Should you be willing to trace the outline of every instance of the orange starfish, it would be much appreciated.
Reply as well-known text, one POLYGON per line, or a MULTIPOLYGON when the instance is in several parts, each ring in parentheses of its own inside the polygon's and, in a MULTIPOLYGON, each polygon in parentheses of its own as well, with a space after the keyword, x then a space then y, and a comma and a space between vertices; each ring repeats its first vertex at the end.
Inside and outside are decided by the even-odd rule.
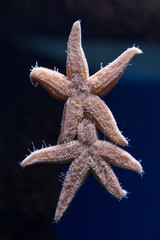
POLYGON ((114 165, 118 167, 129 169, 137 172, 138 173, 142 173, 142 167, 140 163, 136 160, 128 153, 117 146, 110 142, 98 140, 97 134, 95 126, 91 121, 87 119, 83 119, 82 123, 79 124, 77 130, 77 140, 71 142, 50 147, 47 147, 43 149, 37 150, 32 153, 22 161, 21 166, 24 167, 33 164, 42 162, 55 163, 59 163, 72 162, 64 180, 55 215, 55 222, 59 221, 65 211, 75 195, 78 190, 83 183, 90 169, 99 181, 110 194, 119 199, 120 199, 126 196, 127 192, 121 188, 119 182, 110 165, 114 165))
POLYGON ((39 83, 56 98, 63 100, 66 100, 61 127, 61 132, 59 138, 58 143, 65 143, 74 140, 77 132, 77 127, 78 125, 86 115, 95 122, 98 128, 113 142, 123 146, 129 144, 118 128, 116 122, 110 110, 105 103, 100 98, 112 89, 118 81, 133 56, 143 53, 139 48, 133 47, 128 49, 115 60, 111 63, 93 75, 89 77, 88 65, 81 44, 81 32, 80 21, 76 21, 73 25, 68 41, 67 54, 67 77, 56 71, 41 67, 36 67, 32 69, 30 76, 31 82, 35 85, 39 83))

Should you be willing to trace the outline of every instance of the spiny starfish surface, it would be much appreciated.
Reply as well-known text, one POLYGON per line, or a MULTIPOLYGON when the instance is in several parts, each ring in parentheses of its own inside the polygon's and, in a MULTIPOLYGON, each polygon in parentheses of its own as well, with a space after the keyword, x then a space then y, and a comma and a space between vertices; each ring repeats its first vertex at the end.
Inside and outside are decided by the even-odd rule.
POLYGON ((90 77, 87 62, 81 44, 81 31, 80 22, 76 21, 73 25, 68 41, 67 54, 67 77, 56 71, 37 66, 32 69, 30 76, 31 82, 36 86, 38 82, 51 93, 54 97, 62 100, 66 100, 63 116, 60 136, 58 141, 58 145, 34 151, 20 165, 25 166, 40 162, 52 162, 57 163, 72 162, 64 181, 55 215, 55 221, 58 221, 61 217, 79 188, 82 184, 89 170, 93 172, 108 192, 117 198, 121 199, 126 195, 126 191, 122 189, 110 165, 111 164, 116 166, 133 170, 142 174, 142 168, 139 162, 134 159, 131 155, 117 146, 110 142, 97 140, 96 125, 113 143, 121 145, 127 145, 127 141, 120 132, 118 128, 115 120, 111 112, 104 102, 99 98, 111 90, 118 81, 132 57, 137 54, 142 53, 140 49, 135 47, 129 48, 114 61, 90 77), (76 136, 78 140, 74 140, 76 136))
POLYGON ((73 25, 68 41, 67 52, 67 62, 66 64, 67 72, 66 76, 56 71, 41 67, 36 67, 32 69, 30 76, 31 82, 35 85, 39 83, 56 98, 63 100, 66 100, 61 127, 61 132, 59 138, 58 143, 66 143, 75 139, 77 127, 83 118, 87 116, 94 121, 99 129, 114 143, 124 146, 128 144, 127 141, 118 129, 116 122, 110 110, 105 103, 100 98, 111 90, 118 81, 133 56, 143 53, 139 48, 133 47, 128 49, 124 52, 114 61, 93 75, 89 77, 88 65, 81 44, 81 30, 80 21, 76 21, 73 25))
POLYGON ((136 160, 128 153, 112 143, 107 141, 102 141, 98 140, 95 125, 91 121, 87 119, 83 119, 81 123, 78 125, 77 134, 77 140, 67 143, 45 148, 44 149, 36 150, 23 160, 21 166, 25 166, 41 162, 58 163, 72 162, 63 183, 63 185, 59 199, 55 215, 55 219, 56 223, 60 219, 83 182, 86 177, 90 169, 96 177, 106 190, 115 197, 119 199, 123 198, 127 192, 121 188, 119 182, 110 165, 114 165, 123 168, 129 169, 137 172, 138 173, 142 173, 142 167, 140 163, 136 160))

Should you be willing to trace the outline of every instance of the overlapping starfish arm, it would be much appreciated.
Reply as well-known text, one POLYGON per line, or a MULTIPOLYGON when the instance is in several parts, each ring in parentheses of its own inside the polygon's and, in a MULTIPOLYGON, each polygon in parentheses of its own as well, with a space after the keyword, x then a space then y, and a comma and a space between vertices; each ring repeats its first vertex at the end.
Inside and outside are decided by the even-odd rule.
POLYGON ((82 122, 78 125, 77 136, 78 140, 82 145, 86 146, 90 146, 95 142, 96 142, 98 138, 97 133, 95 126, 95 124, 93 124, 89 119, 85 119, 85 117, 82 122))
POLYGON ((78 141, 72 141, 71 143, 65 144, 48 147, 38 150, 34 151, 21 162, 21 166, 23 167, 37 163, 41 163, 45 162, 52 163, 62 163, 69 162, 80 155, 81 152, 83 147, 81 145, 78 141))
POLYGON ((93 75, 87 79, 86 84, 91 88, 91 92, 101 97, 108 93, 115 85, 119 80, 121 76, 126 68, 128 64, 135 55, 140 54, 143 52, 138 48, 134 47, 130 48, 129 48, 124 52, 115 60, 111 63, 97 72, 93 75))
POLYGON ((97 140, 94 144, 94 146, 98 154, 100 155, 110 164, 118 167, 127 169, 132 170, 140 174, 144 171, 143 170, 141 164, 127 152, 115 145, 110 142, 103 141, 97 140))
POLYGON ((98 128, 112 141, 117 144, 124 146, 128 144, 127 140, 125 138, 121 133, 118 128, 115 120, 112 113, 105 103, 105 102, 101 100, 98 96, 91 95, 89 98, 86 98, 85 105, 85 111, 95 122, 98 128))
POLYGON ((55 71, 42 67, 37 67, 33 68, 30 74, 30 79, 32 83, 32 84, 36 86, 38 82, 41 85, 54 97, 61 100, 66 100, 71 94, 71 90, 73 86, 73 84, 71 81, 67 80, 67 77, 57 71, 55 71))
POLYGON ((70 166, 64 181, 63 184, 58 203, 55 214, 55 221, 56 223, 60 219, 70 203, 77 192, 82 185, 86 177, 89 170, 88 159, 89 161, 88 156, 85 151, 79 157, 79 158, 72 162, 72 163, 70 166))
POLYGON ((117 178, 109 164, 103 160, 100 156, 93 156, 93 160, 91 166, 91 170, 96 177, 99 181, 110 194, 115 197, 119 199, 121 199, 126 196, 127 192, 121 188, 121 187, 117 178))
POLYGON ((81 121, 83 117, 83 110, 81 104, 81 100, 75 97, 70 97, 66 102, 64 107, 63 116, 61 124, 61 130, 58 141, 58 144, 60 144, 71 141, 73 140, 77 132, 77 127, 78 125, 81 121))
POLYGON ((76 89, 77 88, 81 88, 89 76, 88 65, 84 52, 81 45, 81 30, 80 21, 77 21, 73 24, 72 29, 69 38, 67 48, 67 65, 66 63, 67 71, 67 76, 74 84, 76 89))

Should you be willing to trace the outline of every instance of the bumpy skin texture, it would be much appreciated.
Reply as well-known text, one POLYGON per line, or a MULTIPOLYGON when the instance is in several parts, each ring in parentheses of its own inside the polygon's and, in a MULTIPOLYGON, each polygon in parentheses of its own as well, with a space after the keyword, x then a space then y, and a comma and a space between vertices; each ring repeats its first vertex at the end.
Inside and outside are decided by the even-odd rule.
POLYGON ((66 100, 61 127, 61 132, 58 140, 58 144, 62 143, 66 143, 73 140, 76 135, 78 125, 87 114, 92 120, 94 120, 98 128, 113 142, 119 145, 126 146, 128 142, 118 129, 116 122, 111 112, 104 102, 99 98, 107 93, 115 86, 131 59, 137 54, 141 54, 142 52, 139 48, 133 47, 128 49, 115 60, 111 63, 93 75, 89 77, 88 65, 81 44, 81 32, 80 21, 76 21, 73 25, 69 38, 67 48, 67 60, 66 65, 67 71, 67 77, 58 72, 41 67, 34 67, 30 75, 31 82, 35 85, 39 83, 54 97, 62 100, 66 100))
POLYGON ((136 160, 128 153, 117 146, 110 142, 98 140, 97 134, 95 126, 91 121, 87 119, 83 119, 82 123, 78 124, 77 136, 78 140, 67 143, 45 148, 40 150, 37 150, 30 154, 20 165, 24 167, 33 164, 43 162, 55 163, 59 163, 72 162, 64 180, 55 215, 55 222, 59 221, 65 211, 87 176, 90 169, 98 180, 110 194, 119 199, 125 197, 127 192, 121 188, 119 182, 110 165, 114 165, 123 168, 132 170, 138 173, 142 173, 142 167, 140 163, 136 160))
POLYGON ((109 92, 115 86, 126 67, 134 55, 141 53, 141 50, 135 47, 128 49, 123 53, 114 61, 90 77, 87 62, 81 44, 81 34, 80 21, 74 23, 69 37, 67 51, 67 77, 56 71, 36 66, 31 72, 30 77, 32 84, 36 86, 38 82, 54 97, 61 100, 66 100, 61 127, 61 132, 56 146, 48 147, 35 151, 23 160, 21 164, 22 167, 42 162, 55 163, 59 163, 72 162, 64 180, 62 190, 59 199, 55 214, 55 222, 59 221, 65 211, 87 176, 90 170, 95 175, 98 180, 110 194, 119 199, 125 197, 127 192, 121 188, 120 184, 111 167, 111 165, 132 170, 142 174, 142 165, 128 153, 114 144, 127 145, 127 141, 120 132, 111 111, 100 97, 109 92), (98 140, 96 126, 113 142, 103 141, 98 140), (78 140, 74 140, 76 136, 78 140))

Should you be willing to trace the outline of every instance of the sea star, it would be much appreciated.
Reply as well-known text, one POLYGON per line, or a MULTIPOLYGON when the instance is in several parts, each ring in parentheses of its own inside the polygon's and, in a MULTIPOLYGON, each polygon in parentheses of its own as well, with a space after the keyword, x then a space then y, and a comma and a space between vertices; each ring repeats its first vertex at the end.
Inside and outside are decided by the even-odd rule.
POLYGON ((84 119, 78 126, 77 131, 77 140, 67 143, 49 147, 32 152, 28 157, 22 161, 21 165, 22 167, 33 164, 41 162, 58 163, 72 162, 64 180, 63 185, 55 214, 55 222, 59 221, 65 211, 86 177, 90 169, 96 177, 106 190, 115 197, 119 199, 123 198, 128 193, 122 189, 115 174, 114 173, 110 165, 114 165, 123 168, 129 169, 137 172, 138 173, 142 173, 142 167, 140 163, 131 156, 131 155, 114 144, 110 142, 98 140, 95 126, 89 119, 84 119))
POLYGON ((67 54, 67 77, 57 71, 55 71, 42 67, 37 66, 32 69, 30 76, 31 81, 35 86, 39 83, 56 98, 63 100, 67 100, 64 109, 60 135, 57 143, 66 143, 73 140, 76 136, 78 124, 82 121, 83 117, 87 116, 94 121, 100 130, 114 143, 124 146, 128 144, 127 141, 118 129, 116 122, 110 110, 105 103, 99 98, 111 90, 118 81, 133 56, 143 53, 140 49, 135 47, 129 48, 124 52, 114 61, 93 75, 89 77, 88 65, 81 44, 81 30, 80 21, 76 21, 73 25, 68 41, 67 54))

